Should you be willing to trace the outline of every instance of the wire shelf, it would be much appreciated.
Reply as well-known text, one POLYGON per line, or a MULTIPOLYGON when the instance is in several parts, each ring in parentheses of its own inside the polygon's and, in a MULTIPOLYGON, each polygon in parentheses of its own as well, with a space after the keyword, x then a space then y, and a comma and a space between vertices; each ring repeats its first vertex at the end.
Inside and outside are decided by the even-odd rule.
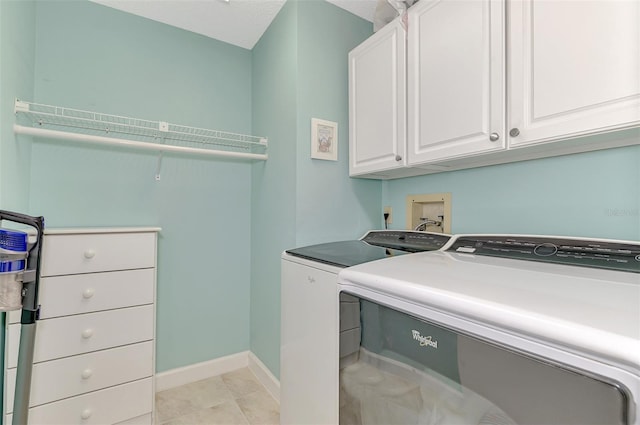
POLYGON ((14 132, 41 137, 117 145, 135 148, 229 157, 263 160, 267 159, 267 138, 262 137, 179 125, 161 121, 153 121, 29 102, 16 99, 15 112, 19 122, 25 125, 15 124, 14 132))

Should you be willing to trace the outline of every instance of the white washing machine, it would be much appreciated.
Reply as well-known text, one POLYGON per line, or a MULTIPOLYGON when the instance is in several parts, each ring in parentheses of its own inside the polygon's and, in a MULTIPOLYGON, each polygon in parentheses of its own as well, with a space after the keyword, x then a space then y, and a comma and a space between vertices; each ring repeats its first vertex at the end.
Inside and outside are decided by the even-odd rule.
POLYGON ((356 348, 341 349, 339 419, 341 424, 564 424, 583 425, 640 424, 637 405, 640 398, 640 243, 536 236, 490 235, 455 236, 442 250, 403 256, 360 265, 342 270, 339 275, 340 294, 357 303, 361 339, 356 348))
POLYGON ((440 249, 450 239, 450 235, 409 231, 370 231, 362 239, 321 244, 288 250, 282 256, 281 310, 280 424, 300 425, 305 424, 336 424, 338 420, 338 363, 340 339, 343 347, 359 343, 359 333, 354 331, 353 316, 350 325, 344 318, 339 322, 339 311, 354 305, 347 303, 339 304, 337 281, 337 275, 343 268, 381 259, 402 256, 408 253, 440 249))

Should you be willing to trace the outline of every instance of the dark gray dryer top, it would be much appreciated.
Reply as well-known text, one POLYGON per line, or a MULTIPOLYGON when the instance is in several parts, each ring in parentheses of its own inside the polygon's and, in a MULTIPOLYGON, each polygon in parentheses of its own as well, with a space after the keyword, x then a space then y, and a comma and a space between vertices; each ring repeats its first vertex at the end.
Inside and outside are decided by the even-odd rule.
POLYGON ((443 247, 449 240, 451 236, 443 234, 424 232, 383 230, 385 231, 371 231, 359 240, 350 240, 319 244, 287 250, 287 254, 314 261, 339 267, 348 267, 385 258, 410 253, 437 250, 443 247))

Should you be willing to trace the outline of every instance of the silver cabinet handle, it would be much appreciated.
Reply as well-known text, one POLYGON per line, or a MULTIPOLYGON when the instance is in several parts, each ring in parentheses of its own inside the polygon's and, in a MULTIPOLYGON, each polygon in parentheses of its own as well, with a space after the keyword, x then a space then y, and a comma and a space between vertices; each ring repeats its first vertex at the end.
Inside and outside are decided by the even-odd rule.
POLYGON ((396 155, 395 158, 396 161, 401 161, 402 159, 402 157, 400 155, 396 155))
POLYGON ((509 133, 509 134, 511 137, 515 137, 519 136, 520 132, 518 128, 512 128, 509 133))
POLYGON ((494 132, 495 133, 491 133, 489 139, 490 137, 490 141, 494 142, 499 140, 500 136, 499 134, 494 132))

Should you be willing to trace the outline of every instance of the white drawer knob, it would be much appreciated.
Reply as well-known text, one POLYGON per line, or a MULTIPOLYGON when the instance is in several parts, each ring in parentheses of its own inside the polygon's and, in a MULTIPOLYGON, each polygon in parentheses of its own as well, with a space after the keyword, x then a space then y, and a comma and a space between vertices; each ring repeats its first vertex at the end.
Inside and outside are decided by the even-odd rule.
POLYGON ((81 414, 81 418, 85 420, 90 418, 92 414, 92 411, 89 409, 84 409, 81 414))
POLYGON ((94 295, 95 291, 93 288, 88 288, 84 290, 82 295, 84 299, 89 299, 94 295))
POLYGON ((93 329, 89 328, 82 331, 82 338, 87 339, 91 338, 92 337, 94 333, 93 329))
POLYGON ((90 259, 94 257, 96 253, 95 250, 91 249, 87 249, 84 253, 84 257, 88 259, 90 259))
POLYGON ((94 372, 90 369, 88 368, 84 370, 83 370, 81 375, 83 379, 87 379, 91 377, 93 373, 94 372))

